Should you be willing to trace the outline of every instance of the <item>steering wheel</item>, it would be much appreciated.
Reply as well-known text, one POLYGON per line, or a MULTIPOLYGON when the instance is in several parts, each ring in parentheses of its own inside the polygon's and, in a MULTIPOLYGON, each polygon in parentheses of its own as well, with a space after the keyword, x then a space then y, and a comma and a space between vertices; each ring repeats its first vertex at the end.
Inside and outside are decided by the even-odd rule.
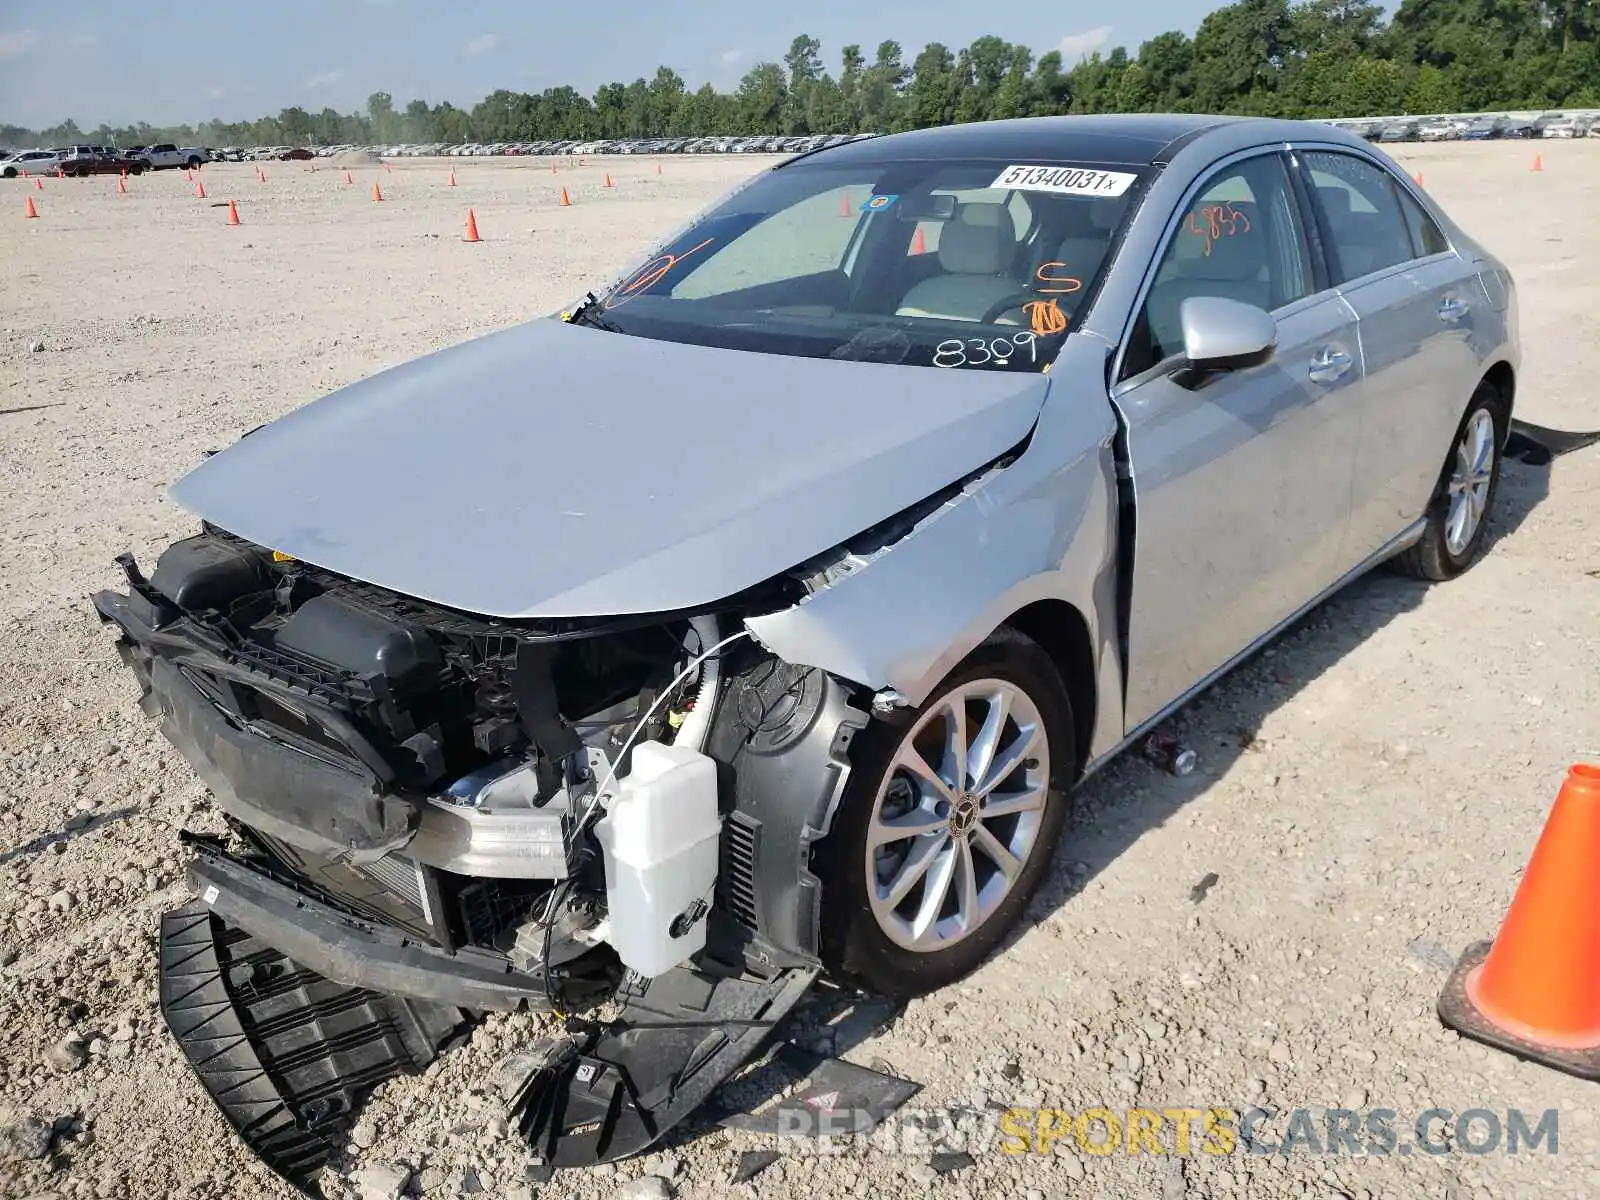
POLYGON ((1031 293, 1023 291, 1008 296, 990 307, 980 319, 980 323, 987 324, 994 323, 999 316, 1014 308, 1019 308, 1024 304, 1038 298, 1031 293))

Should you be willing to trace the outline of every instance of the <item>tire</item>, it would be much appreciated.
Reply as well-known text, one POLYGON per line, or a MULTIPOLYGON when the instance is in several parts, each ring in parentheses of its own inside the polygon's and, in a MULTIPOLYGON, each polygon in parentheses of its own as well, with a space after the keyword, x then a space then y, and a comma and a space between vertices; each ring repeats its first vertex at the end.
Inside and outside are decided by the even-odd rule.
MULTIPOLYGON (((1442 582, 1463 574, 1476 560, 1483 549, 1501 474, 1503 449, 1509 428, 1509 413, 1505 400, 1493 385, 1483 380, 1476 388, 1456 432, 1426 512, 1426 525, 1418 542, 1391 560, 1394 570, 1404 575, 1431 582, 1442 582), (1473 433, 1483 428, 1486 421, 1493 429, 1487 444, 1487 479, 1475 525, 1464 542, 1452 536, 1453 488, 1458 487, 1461 470, 1466 465, 1462 457, 1464 443, 1473 433)), ((1485 468, 1480 465, 1477 474, 1480 478, 1485 468)))
POLYGON ((4 170, 4 177, 9 179, 17 177, 18 173, 17 169, 13 167, 9 167, 4 170))
POLYGON ((186 165, 191 169, 202 166, 202 160, 195 156, 190 156, 186 161, 186 165))
POLYGON ((854 740, 852 772, 830 829, 813 856, 812 869, 822 881, 820 951, 824 965, 836 980, 885 996, 910 999, 950 985, 981 966, 1017 922, 1047 870, 1070 809, 1069 785, 1077 772, 1070 700, 1052 661, 1035 642, 1005 628, 981 645, 937 686, 922 706, 873 723, 854 740), (948 785, 916 784, 900 763, 903 749, 918 753, 929 776, 954 776, 946 764, 930 764, 926 754, 932 743, 948 746, 953 697, 962 695, 970 743, 981 743, 982 721, 993 709, 984 697, 1005 688, 1016 694, 991 751, 997 758, 1026 745, 1012 772, 989 781, 990 793, 975 810, 976 780, 950 806, 948 785), (888 804, 890 819, 923 819, 929 833, 884 843, 868 862, 868 838, 888 804), (918 879, 891 910, 892 886, 915 857, 923 865, 918 879), (1020 860, 1008 885, 988 847, 1001 844, 1020 860), (1003 795, 1017 810, 997 817, 982 815, 1003 795), (965 897, 970 927, 963 929, 959 907, 965 897), (942 900, 933 905, 931 890, 942 882, 942 900), (1022 721, 1038 730, 1028 745, 1022 721))

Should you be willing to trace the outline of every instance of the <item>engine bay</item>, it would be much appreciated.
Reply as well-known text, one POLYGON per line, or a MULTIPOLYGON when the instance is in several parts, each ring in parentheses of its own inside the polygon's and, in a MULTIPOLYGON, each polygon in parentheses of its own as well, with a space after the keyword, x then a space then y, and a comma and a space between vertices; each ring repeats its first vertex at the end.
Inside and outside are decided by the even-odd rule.
POLYGON ((722 629, 712 616, 519 623, 480 618, 395 594, 268 551, 210 526, 166 549, 148 579, 123 556, 130 592, 97 596, 100 613, 123 627, 122 650, 171 736, 211 787, 234 835, 226 851, 349 915, 394 926, 450 955, 465 950, 502 957, 507 968, 567 1003, 615 988, 624 967, 648 961, 657 975, 701 947, 715 879, 718 811, 715 768, 702 754, 716 701, 718 661, 706 656, 722 629), (677 880, 688 866, 681 828, 697 807, 701 831, 682 911, 640 913, 661 887, 641 888, 629 870, 677 880), (626 821, 678 846, 678 856, 636 844, 607 856, 597 835, 609 808, 640 809, 626 821), (642 803, 629 792, 638 754, 676 753, 678 761, 658 765, 642 803), (621 926, 633 931, 620 956, 606 935, 621 926), (609 912, 619 889, 631 896, 627 913, 609 912), (647 927, 656 927, 658 944, 635 950, 647 927))

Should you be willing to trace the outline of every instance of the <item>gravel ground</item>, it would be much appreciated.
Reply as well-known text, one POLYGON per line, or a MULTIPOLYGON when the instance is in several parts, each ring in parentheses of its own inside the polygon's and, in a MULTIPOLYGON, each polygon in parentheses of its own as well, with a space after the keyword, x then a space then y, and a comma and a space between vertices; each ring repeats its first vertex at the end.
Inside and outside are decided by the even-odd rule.
MULTIPOLYGON (((1028 922, 1007 951, 962 985, 911 1005, 890 1024, 848 1019, 823 991, 796 1017, 796 1034, 921 1081, 918 1108, 987 1113, 1012 1104, 1064 1109, 1275 1108, 1274 1139, 1294 1108, 1393 1108, 1402 1142, 1424 1109, 1559 1111, 1559 1154, 1089 1154, 1069 1136, 1050 1154, 1007 1155, 972 1138, 823 1146, 692 1127, 650 1159, 530 1184, 492 1092, 493 1068, 537 1031, 533 1017, 496 1018, 422 1077, 388 1084, 368 1107, 329 1193, 381 1197, 407 1185, 427 1196, 713 1196, 727 1192, 742 1151, 782 1150, 786 1157, 732 1193, 778 1197, 897 1194, 1135 1197, 1600 1195, 1600 1130, 1590 1086, 1463 1042, 1437 1025, 1432 1006, 1454 954, 1495 930, 1568 762, 1600 751, 1595 661, 1600 661, 1600 450, 1537 467, 1508 466, 1489 556, 1460 582, 1429 590, 1381 573, 1354 586, 1174 720, 1202 763, 1186 780, 1124 758, 1090 785, 1028 922)), ((130 180, 124 196, 110 179, 7 183, 0 207, 0 714, 0 1192, 7 1196, 276 1197, 291 1195, 228 1132, 159 1020, 154 963, 156 918, 184 896, 176 829, 208 824, 204 790, 134 706, 134 690, 85 598, 117 580, 111 557, 128 548, 145 560, 193 524, 162 493, 206 451, 320 394, 411 356, 550 311, 617 270, 757 165, 745 158, 592 161, 551 176, 546 162, 459 163, 413 162, 351 172, 293 164, 207 167, 205 202, 179 171, 130 180), (469 205, 485 242, 460 240, 469 205), (226 199, 237 200, 243 226, 225 225, 226 199), (25 187, 43 216, 22 219, 25 187)), ((1410 147, 1401 157, 1518 274, 1525 355, 1518 414, 1545 425, 1583 429, 1599 421, 1588 383, 1600 369, 1599 233, 1600 144, 1410 147)))

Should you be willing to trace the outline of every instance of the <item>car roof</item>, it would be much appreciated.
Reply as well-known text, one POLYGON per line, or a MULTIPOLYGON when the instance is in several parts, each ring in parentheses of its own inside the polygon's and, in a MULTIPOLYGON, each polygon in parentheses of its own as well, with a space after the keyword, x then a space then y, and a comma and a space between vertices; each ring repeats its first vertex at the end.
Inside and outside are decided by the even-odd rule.
POLYGON ((1021 161, 1077 159, 1090 162, 1142 165, 1162 161, 1173 146, 1216 127, 1250 121, 1246 118, 1183 114, 1109 114, 1105 115, 1044 117, 970 123, 930 128, 854 141, 814 152, 831 164, 929 158, 979 158, 1021 161))

